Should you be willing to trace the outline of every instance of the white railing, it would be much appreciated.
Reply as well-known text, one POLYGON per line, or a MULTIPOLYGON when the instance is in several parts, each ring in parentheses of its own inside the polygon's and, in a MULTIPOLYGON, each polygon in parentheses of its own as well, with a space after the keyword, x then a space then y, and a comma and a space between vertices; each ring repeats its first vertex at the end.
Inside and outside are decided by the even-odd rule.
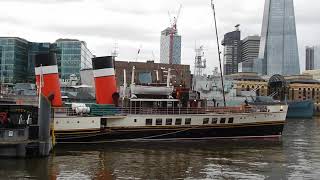
POLYGON ((266 107, 232 107, 222 108, 224 107, 218 108, 180 108, 176 107, 164 108, 155 108, 139 107, 133 108, 135 107, 115 107, 99 109, 92 109, 88 112, 77 112, 71 108, 67 107, 60 107, 58 108, 53 108, 56 117, 75 116, 100 116, 113 115, 117 115, 122 116, 120 115, 141 114, 146 115, 150 114, 155 115, 155 114, 159 115, 188 114, 198 114, 217 113, 221 114, 230 113, 240 113, 261 112, 267 112, 266 107))

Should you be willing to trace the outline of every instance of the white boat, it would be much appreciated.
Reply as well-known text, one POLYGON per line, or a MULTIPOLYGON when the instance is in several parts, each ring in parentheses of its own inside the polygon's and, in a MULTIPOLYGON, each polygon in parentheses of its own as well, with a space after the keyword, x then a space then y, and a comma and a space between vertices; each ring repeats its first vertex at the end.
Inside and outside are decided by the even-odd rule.
POLYGON ((159 100, 151 99, 132 99, 132 106, 127 108, 108 107, 99 109, 99 116, 89 113, 77 113, 70 108, 54 108, 54 122, 55 136, 58 143, 102 143, 124 141, 140 141, 163 140, 212 139, 237 138, 272 138, 281 136, 285 122, 288 106, 284 105, 255 106, 238 108, 179 108, 175 106, 178 102, 176 99, 163 99, 159 100), (134 107, 133 104, 149 104, 163 105, 167 103, 168 107, 134 107))

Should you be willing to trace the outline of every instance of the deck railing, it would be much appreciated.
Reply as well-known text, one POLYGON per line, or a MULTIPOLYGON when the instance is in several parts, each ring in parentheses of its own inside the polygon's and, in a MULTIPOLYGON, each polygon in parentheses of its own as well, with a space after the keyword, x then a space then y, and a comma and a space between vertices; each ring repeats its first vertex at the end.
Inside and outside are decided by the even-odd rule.
POLYGON ((55 115, 56 117, 75 116, 101 116, 116 115, 120 116, 122 115, 139 114, 146 115, 150 114, 155 115, 155 114, 160 115, 166 115, 189 114, 199 114, 216 113, 220 114, 233 113, 243 113, 258 112, 258 111, 262 112, 266 112, 265 108, 257 107, 229 107, 225 108, 221 107, 217 108, 180 108, 176 107, 164 108, 157 108, 135 107, 137 108, 131 107, 115 107, 99 109, 91 109, 90 111, 86 110, 83 111, 66 107, 58 108, 54 108, 55 115))

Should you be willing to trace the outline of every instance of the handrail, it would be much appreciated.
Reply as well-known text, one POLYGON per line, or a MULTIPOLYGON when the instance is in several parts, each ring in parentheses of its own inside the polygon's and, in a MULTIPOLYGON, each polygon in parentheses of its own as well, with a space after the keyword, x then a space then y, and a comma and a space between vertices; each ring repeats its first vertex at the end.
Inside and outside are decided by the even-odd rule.
POLYGON ((160 115, 195 114, 201 114, 216 113, 220 114, 233 113, 240 113, 263 112, 267 112, 267 108, 264 106, 250 106, 246 107, 243 106, 239 107, 232 107, 198 108, 181 108, 177 107, 163 108, 159 108, 137 107, 113 107, 93 109, 89 111, 85 112, 81 112, 74 110, 70 107, 57 107, 53 108, 56 117, 75 116, 98 116, 117 115, 121 116, 122 115, 138 114, 145 115, 156 115, 154 114, 160 115))

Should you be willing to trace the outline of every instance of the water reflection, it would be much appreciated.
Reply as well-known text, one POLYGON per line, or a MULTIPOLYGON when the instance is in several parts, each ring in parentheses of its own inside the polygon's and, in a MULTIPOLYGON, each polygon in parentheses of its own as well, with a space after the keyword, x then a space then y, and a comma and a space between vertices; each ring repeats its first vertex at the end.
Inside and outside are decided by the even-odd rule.
POLYGON ((154 143, 135 143, 99 145, 77 146, 71 146, 57 147, 53 155, 46 159, 33 159, 21 160, 4 159, 0 160, 0 164, 5 166, 0 168, 0 177, 40 179, 143 179, 269 179, 308 178, 313 179, 320 175, 319 171, 320 167, 320 129, 318 120, 290 120, 287 125, 282 140, 269 140, 263 141, 259 140, 237 141, 211 141, 154 143))

